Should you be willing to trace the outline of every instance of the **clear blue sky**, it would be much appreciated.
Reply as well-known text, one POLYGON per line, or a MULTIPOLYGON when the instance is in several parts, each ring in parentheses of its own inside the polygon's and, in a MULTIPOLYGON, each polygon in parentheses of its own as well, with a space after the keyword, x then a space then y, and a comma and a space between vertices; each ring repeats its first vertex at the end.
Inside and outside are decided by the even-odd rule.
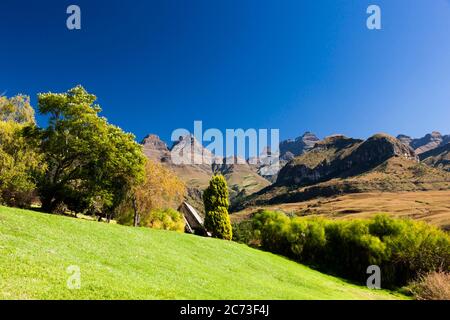
POLYGON ((401 133, 420 136, 435 129, 450 134, 450 2, 446 0, 346 0, 291 0, 214 0, 106 1, 78 0, 36 1, 2 0, 0 4, 0 91, 9 96, 21 93, 30 95, 35 106, 37 92, 63 92, 79 83, 97 95, 105 116, 112 122, 134 133, 140 141, 146 133, 156 133, 168 142, 172 129, 181 128, 192 129, 194 120, 203 120, 205 128, 279 128, 281 138, 294 137, 309 129, 322 137, 336 132, 356 137, 366 137, 376 132, 401 133), (378 4, 382 10, 382 31, 371 31, 366 28, 366 9, 369 4, 378 4), (82 11, 82 31, 66 30, 66 9, 69 4, 78 4, 82 11))

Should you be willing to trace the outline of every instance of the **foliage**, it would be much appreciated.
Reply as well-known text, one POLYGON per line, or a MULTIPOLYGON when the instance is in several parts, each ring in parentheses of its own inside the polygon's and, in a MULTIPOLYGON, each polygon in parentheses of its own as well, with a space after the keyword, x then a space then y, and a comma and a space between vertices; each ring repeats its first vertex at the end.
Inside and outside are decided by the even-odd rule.
POLYGON ((179 205, 183 199, 186 193, 186 188, 184 182, 171 170, 160 163, 151 160, 147 160, 145 170, 145 178, 143 183, 137 186, 135 190, 135 197, 138 210, 144 216, 153 210, 170 208, 179 205))
POLYGON ((222 175, 214 175, 210 181, 208 188, 204 191, 203 198, 205 210, 205 228, 212 233, 213 237, 229 240, 232 240, 232 229, 228 212, 228 208, 229 204, 227 183, 225 179, 222 175))
POLYGON ((18 123, 26 123, 33 124, 35 123, 34 114, 34 110, 30 104, 30 97, 23 95, 18 95, 11 98, 0 96, 0 121, 12 121, 18 123))
POLYGON ((108 123, 106 119, 97 115, 102 109, 95 103, 96 97, 88 93, 82 86, 78 86, 65 93, 46 93, 38 95, 38 102, 39 112, 44 115, 49 115, 49 123, 47 128, 39 131, 37 135, 41 141, 41 148, 48 166, 44 173, 40 176, 38 187, 43 209, 52 213, 61 203, 65 203, 72 211, 96 214, 104 213, 109 218, 117 207, 125 198, 127 190, 141 180, 143 175, 145 158, 140 146, 135 142, 133 134, 125 133, 119 128, 108 123))
POLYGON ((233 236, 232 240, 236 242, 247 244, 251 246, 256 246, 260 244, 256 242, 256 238, 254 234, 253 223, 251 220, 243 220, 243 221, 232 223, 233 236))
POLYGON ((214 175, 210 181, 209 186, 204 192, 203 199, 204 200, 205 212, 209 211, 214 210, 219 207, 223 207, 228 209, 229 205, 229 196, 226 179, 222 175, 214 175))
POLYGON ((379 215, 367 220, 335 221, 316 218, 288 218, 283 213, 267 211, 260 211, 253 219, 253 234, 262 248, 272 252, 281 254, 331 273, 351 279, 363 282, 367 279, 366 271, 368 266, 377 265, 381 267, 383 285, 387 287, 402 286, 414 279, 421 274, 443 268, 448 271, 450 267, 450 237, 444 232, 426 223, 403 219, 397 219, 391 218, 386 215, 379 215))
POLYGON ((34 141, 24 136, 24 131, 28 128, 26 124, 21 124, 11 121, 0 121, 0 203, 6 204, 12 206, 25 207, 30 205, 34 194, 35 186, 35 174, 42 171, 44 167, 41 156, 34 141))
POLYGON ((162 164, 152 160, 148 159, 146 161, 143 180, 132 189, 127 202, 121 209, 119 221, 128 224, 132 221, 135 226, 139 225, 141 219, 145 219, 155 210, 163 210, 176 207, 181 203, 186 193, 186 187, 183 181, 171 170, 162 164))
POLYGON ((155 229, 161 229, 182 232, 184 232, 185 226, 185 222, 182 214, 179 212, 171 208, 166 209, 159 209, 153 210, 143 218, 142 223, 144 226, 149 227, 155 229))
POLYGON ((232 230, 229 215, 227 209, 223 207, 217 207, 216 210, 207 211, 205 219, 205 229, 211 232, 213 237, 228 240, 232 240, 232 230))

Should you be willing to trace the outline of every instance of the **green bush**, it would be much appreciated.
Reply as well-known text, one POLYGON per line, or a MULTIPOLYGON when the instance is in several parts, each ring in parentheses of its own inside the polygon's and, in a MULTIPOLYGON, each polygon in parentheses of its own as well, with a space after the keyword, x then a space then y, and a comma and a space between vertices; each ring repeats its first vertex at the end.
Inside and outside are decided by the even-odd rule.
POLYGON ((170 208, 168 209, 160 209, 151 211, 150 213, 143 218, 142 225, 152 228, 157 229, 161 229, 174 231, 183 232, 185 228, 185 222, 181 213, 176 210, 170 208))
POLYGON ((236 242, 247 244, 251 245, 252 246, 259 244, 254 242, 255 237, 254 235, 253 222, 250 220, 245 220, 240 222, 232 224, 233 237, 232 240, 236 242))
POLYGON ((353 220, 355 221, 330 222, 325 226, 326 242, 326 246, 324 254, 321 258, 320 264, 330 271, 341 276, 355 280, 362 281, 367 278, 366 270, 369 265, 380 265, 386 257, 386 245, 377 237, 370 234, 369 230, 368 221, 353 220))
POLYGON ((322 255, 326 245, 325 228, 325 220, 321 219, 313 219, 306 221, 305 219, 295 218, 291 220, 289 233, 288 234, 288 240, 293 257, 298 260, 307 261, 312 265, 314 265, 316 260, 322 255))
POLYGON ((440 270, 448 271, 450 267, 450 237, 445 232, 423 222, 391 218, 386 215, 379 215, 367 220, 336 221, 314 218, 290 218, 279 212, 261 211, 254 216, 252 225, 254 230, 250 233, 253 237, 252 243, 259 243, 263 249, 286 256, 324 271, 364 283, 368 276, 366 272, 368 265, 378 265, 382 270, 382 285, 387 288, 404 285, 421 275, 430 272, 440 270))
POLYGON ((290 245, 288 239, 290 219, 283 214, 276 212, 266 211, 262 211, 253 218, 253 224, 256 237, 260 236, 261 246, 267 250, 272 252, 286 255, 290 255, 289 249, 290 245))

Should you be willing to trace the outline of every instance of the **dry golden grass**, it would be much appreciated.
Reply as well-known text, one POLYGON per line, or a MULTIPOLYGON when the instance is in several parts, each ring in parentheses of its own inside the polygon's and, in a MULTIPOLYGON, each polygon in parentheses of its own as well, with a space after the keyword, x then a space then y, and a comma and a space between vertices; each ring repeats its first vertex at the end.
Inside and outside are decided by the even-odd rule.
POLYGON ((366 218, 378 213, 387 213, 399 217, 407 217, 425 221, 438 226, 446 230, 450 230, 450 190, 442 191, 424 191, 402 192, 390 193, 392 192, 380 192, 358 193, 332 197, 328 198, 320 198, 302 202, 272 205, 261 207, 250 207, 231 215, 232 222, 237 222, 249 218, 251 214, 261 208, 280 211, 301 216, 314 215, 337 219, 366 218))
POLYGON ((433 272, 422 277, 410 287, 412 292, 418 300, 450 300, 450 273, 442 272, 433 272))

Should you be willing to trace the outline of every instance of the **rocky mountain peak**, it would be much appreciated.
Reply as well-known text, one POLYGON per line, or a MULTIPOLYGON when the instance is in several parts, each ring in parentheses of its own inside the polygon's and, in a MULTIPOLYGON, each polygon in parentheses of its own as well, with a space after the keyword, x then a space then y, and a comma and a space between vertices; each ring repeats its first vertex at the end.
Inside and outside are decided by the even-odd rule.
POLYGON ((294 140, 290 139, 282 141, 279 146, 280 154, 281 159, 286 159, 287 157, 291 158, 291 155, 298 156, 312 149, 316 143, 320 140, 316 135, 308 131, 302 135, 298 137, 294 140))
POLYGON ((342 135, 335 135, 327 137, 315 145, 311 151, 295 158, 282 168, 278 176, 277 181, 277 185, 308 185, 338 177, 345 177, 357 175, 372 169, 389 159, 395 157, 401 157, 410 160, 417 161, 417 157, 412 149, 405 145, 395 138, 386 134, 376 134, 364 141, 362 140, 349 138, 342 135))
POLYGON ((411 143, 413 139, 410 136, 402 134, 399 134, 396 138, 401 142, 404 144, 408 146, 410 146, 411 143))
POLYGON ((166 143, 161 140, 159 136, 152 134, 150 134, 145 137, 141 143, 143 147, 144 154, 149 158, 153 160, 160 161, 166 161, 170 155, 170 153, 166 143))
POLYGON ((410 145, 416 152, 416 154, 420 154, 436 148, 442 144, 443 140, 443 138, 440 132, 434 131, 431 133, 427 134, 423 137, 418 139, 413 139, 410 144, 410 145))
POLYGON ((143 146, 147 146, 150 148, 155 148, 159 150, 168 150, 168 148, 165 142, 162 141, 158 135, 152 134, 150 134, 146 136, 141 143, 143 146))
POLYGON ((323 140, 316 143, 314 149, 331 149, 329 148, 337 149, 341 149, 356 143, 362 142, 363 140, 346 137, 345 135, 341 134, 334 134, 324 138, 323 140))
POLYGON ((205 164, 210 165, 217 162, 221 160, 220 158, 215 156, 207 149, 191 134, 190 135, 182 136, 173 145, 171 149, 171 154, 186 164, 205 164))
POLYGON ((362 143, 364 144, 360 146, 369 145, 373 148, 374 155, 378 154, 385 158, 385 160, 393 156, 398 156, 403 157, 407 159, 417 161, 418 159, 413 149, 402 143, 397 139, 387 134, 379 133, 374 135, 362 143))

